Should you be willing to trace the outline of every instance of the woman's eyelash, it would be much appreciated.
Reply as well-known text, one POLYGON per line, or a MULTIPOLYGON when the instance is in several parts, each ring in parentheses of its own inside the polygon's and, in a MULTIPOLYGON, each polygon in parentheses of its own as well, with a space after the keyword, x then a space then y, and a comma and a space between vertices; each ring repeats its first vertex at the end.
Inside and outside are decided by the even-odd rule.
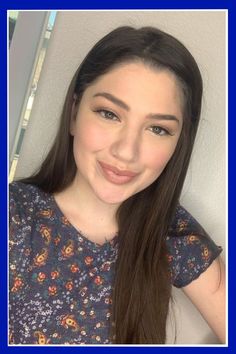
MULTIPOLYGON (((93 111, 99 114, 102 118, 113 121, 119 121, 119 117, 116 114, 109 110, 105 109, 97 109, 93 111)), ((148 129, 156 135, 161 136, 173 135, 168 129, 158 126, 152 126, 148 129)))
POLYGON ((161 136, 169 135, 173 135, 170 131, 162 127, 158 126, 154 126, 150 127, 150 130, 155 134, 161 136))
POLYGON ((104 118, 110 120, 119 120, 119 119, 116 114, 115 114, 111 111, 104 109, 101 109, 94 111, 99 114, 104 118))

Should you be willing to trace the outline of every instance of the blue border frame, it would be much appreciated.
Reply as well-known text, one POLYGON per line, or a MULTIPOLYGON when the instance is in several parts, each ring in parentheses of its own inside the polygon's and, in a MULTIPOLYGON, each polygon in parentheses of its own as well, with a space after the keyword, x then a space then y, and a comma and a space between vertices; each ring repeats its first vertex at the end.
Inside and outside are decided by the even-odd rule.
POLYGON ((53 3, 49 0, 36 0, 33 2, 29 0, 22 0, 19 5, 19 0, 8 0, 4 7, 2 4, 0 8, 12 10, 19 9, 23 10, 26 9, 30 10, 33 9, 45 9, 43 10, 64 9, 223 9, 232 8, 234 0, 157 0, 141 0, 137 1, 127 0, 115 0, 112 2, 108 0, 93 1, 89 1, 83 0, 78 3, 70 0, 67 1, 63 0, 54 1, 53 3))
POLYGON ((232 220, 234 216, 233 211, 230 207, 235 199, 235 190, 233 182, 235 179, 234 168, 230 164, 232 160, 235 149, 234 143, 235 141, 234 127, 236 118, 235 105, 235 100, 233 87, 236 81, 235 69, 236 59, 235 53, 233 45, 236 22, 236 13, 234 7, 234 0, 229 1, 213 0, 157 0, 145 0, 137 2, 125 0, 115 1, 93 1, 76 4, 69 0, 51 2, 46 0, 37 1, 17 1, 7 1, 7 4, 0 4, 0 22, 2 38, 0 42, 1 64, 1 108, 2 117, 1 121, 2 133, 0 141, 1 161, 3 167, 0 174, 0 183, 2 187, 2 191, 0 200, 1 216, 1 224, 2 230, 0 239, 2 252, 0 259, 1 265, 0 288, 0 297, 2 302, 0 314, 0 351, 4 352, 21 352, 31 350, 35 350, 39 353, 49 350, 60 351, 65 351, 69 349, 89 352, 109 350, 109 351, 128 350, 132 351, 141 350, 149 350, 156 351, 163 348, 168 351, 176 351, 189 350, 189 347, 154 347, 127 347, 123 346, 117 347, 61 347, 22 347, 18 346, 10 347, 7 346, 7 288, 7 211, 7 176, 8 172, 7 163, 7 99, 6 95, 7 79, 7 50, 8 46, 7 35, 7 10, 41 9, 45 10, 88 9, 161 9, 210 9, 228 9, 229 41, 229 70, 230 74, 228 79, 229 87, 229 132, 228 137, 229 157, 229 178, 228 180, 230 189, 229 198, 229 235, 233 233, 228 242, 229 273, 228 277, 229 285, 229 347, 191 347, 190 351, 213 352, 216 350, 231 352, 235 343, 235 336, 230 324, 234 320, 236 309, 232 294, 235 289, 234 265, 235 255, 232 253, 235 248, 235 236, 233 232, 233 225, 232 220))

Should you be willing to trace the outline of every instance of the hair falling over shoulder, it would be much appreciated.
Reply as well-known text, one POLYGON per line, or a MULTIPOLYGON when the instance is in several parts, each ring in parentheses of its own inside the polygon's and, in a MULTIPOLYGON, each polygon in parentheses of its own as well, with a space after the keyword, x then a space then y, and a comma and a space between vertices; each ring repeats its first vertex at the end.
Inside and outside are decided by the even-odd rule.
POLYGON ((68 90, 61 117, 61 122, 57 136, 49 153, 38 172, 34 176, 24 179, 23 182, 35 184, 45 191, 51 193, 62 191, 73 181, 76 171, 76 167, 73 155, 73 138, 70 134, 70 121, 74 95, 76 95, 78 105, 85 89, 98 78, 119 64, 132 61, 140 61, 155 68, 172 71, 176 77, 183 94, 183 127, 177 146, 173 155, 159 178, 151 185, 142 191, 123 202, 118 211, 117 216, 119 231, 119 250, 113 294, 113 303, 111 336, 113 343, 124 344, 161 344, 166 342, 166 325, 171 295, 171 282, 167 260, 167 252, 165 248, 165 239, 178 202, 186 174, 200 117, 202 93, 202 80, 197 64, 192 56, 182 43, 170 35, 153 27, 145 27, 138 29, 126 26, 115 29, 100 40, 95 45, 87 55, 76 72, 68 90))

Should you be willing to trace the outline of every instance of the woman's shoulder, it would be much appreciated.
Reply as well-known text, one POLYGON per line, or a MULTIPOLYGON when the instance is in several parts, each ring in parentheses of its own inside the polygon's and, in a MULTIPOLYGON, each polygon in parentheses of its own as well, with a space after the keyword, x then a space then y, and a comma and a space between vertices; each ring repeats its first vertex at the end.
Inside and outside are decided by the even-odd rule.
POLYGON ((169 261, 173 284, 177 287, 183 287, 199 276, 205 270, 209 267, 214 260, 218 257, 222 250, 222 247, 218 246, 208 234, 199 222, 182 206, 178 204, 171 226, 170 226, 166 240, 168 263, 169 261))
POLYGON ((50 195, 44 192, 38 187, 35 185, 24 183, 20 181, 15 181, 9 184, 9 219, 10 223, 16 223, 19 227, 24 225, 30 226, 40 210, 45 208, 50 207, 50 195))
POLYGON ((41 222, 40 216, 41 218, 40 210, 50 207, 50 195, 44 192, 34 185, 18 181, 16 182, 12 182, 9 186, 9 243, 10 259, 14 264, 18 262, 20 265, 19 257, 21 257, 21 262, 26 261, 26 254, 31 248, 33 238, 41 222))
POLYGON ((47 193, 43 192, 40 188, 35 185, 26 183, 19 181, 15 181, 9 184, 9 198, 10 208, 12 204, 16 206, 19 206, 21 210, 28 206, 33 207, 40 204, 45 202, 48 198, 48 197, 47 193))
POLYGON ((169 229, 169 238, 175 238, 177 242, 179 239, 181 242, 181 236, 185 236, 191 233, 191 234, 194 233, 208 237, 207 233, 201 225, 190 212, 187 211, 182 205, 178 204, 176 208, 175 214, 169 229))
POLYGON ((14 181, 9 184, 9 194, 10 198, 14 198, 16 200, 20 199, 21 200, 29 199, 33 199, 34 195, 36 197, 40 195, 41 193, 40 189, 37 186, 19 181, 14 181))

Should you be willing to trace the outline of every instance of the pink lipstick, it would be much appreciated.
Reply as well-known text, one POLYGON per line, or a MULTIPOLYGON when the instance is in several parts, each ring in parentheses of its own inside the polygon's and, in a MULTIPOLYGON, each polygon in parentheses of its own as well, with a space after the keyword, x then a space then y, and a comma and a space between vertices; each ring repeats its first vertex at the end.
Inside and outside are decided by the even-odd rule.
POLYGON ((99 161, 99 166, 100 164, 103 175, 109 182, 120 185, 120 184, 124 184, 130 182, 133 178, 137 176, 137 173, 127 170, 121 170, 116 167, 99 161))

